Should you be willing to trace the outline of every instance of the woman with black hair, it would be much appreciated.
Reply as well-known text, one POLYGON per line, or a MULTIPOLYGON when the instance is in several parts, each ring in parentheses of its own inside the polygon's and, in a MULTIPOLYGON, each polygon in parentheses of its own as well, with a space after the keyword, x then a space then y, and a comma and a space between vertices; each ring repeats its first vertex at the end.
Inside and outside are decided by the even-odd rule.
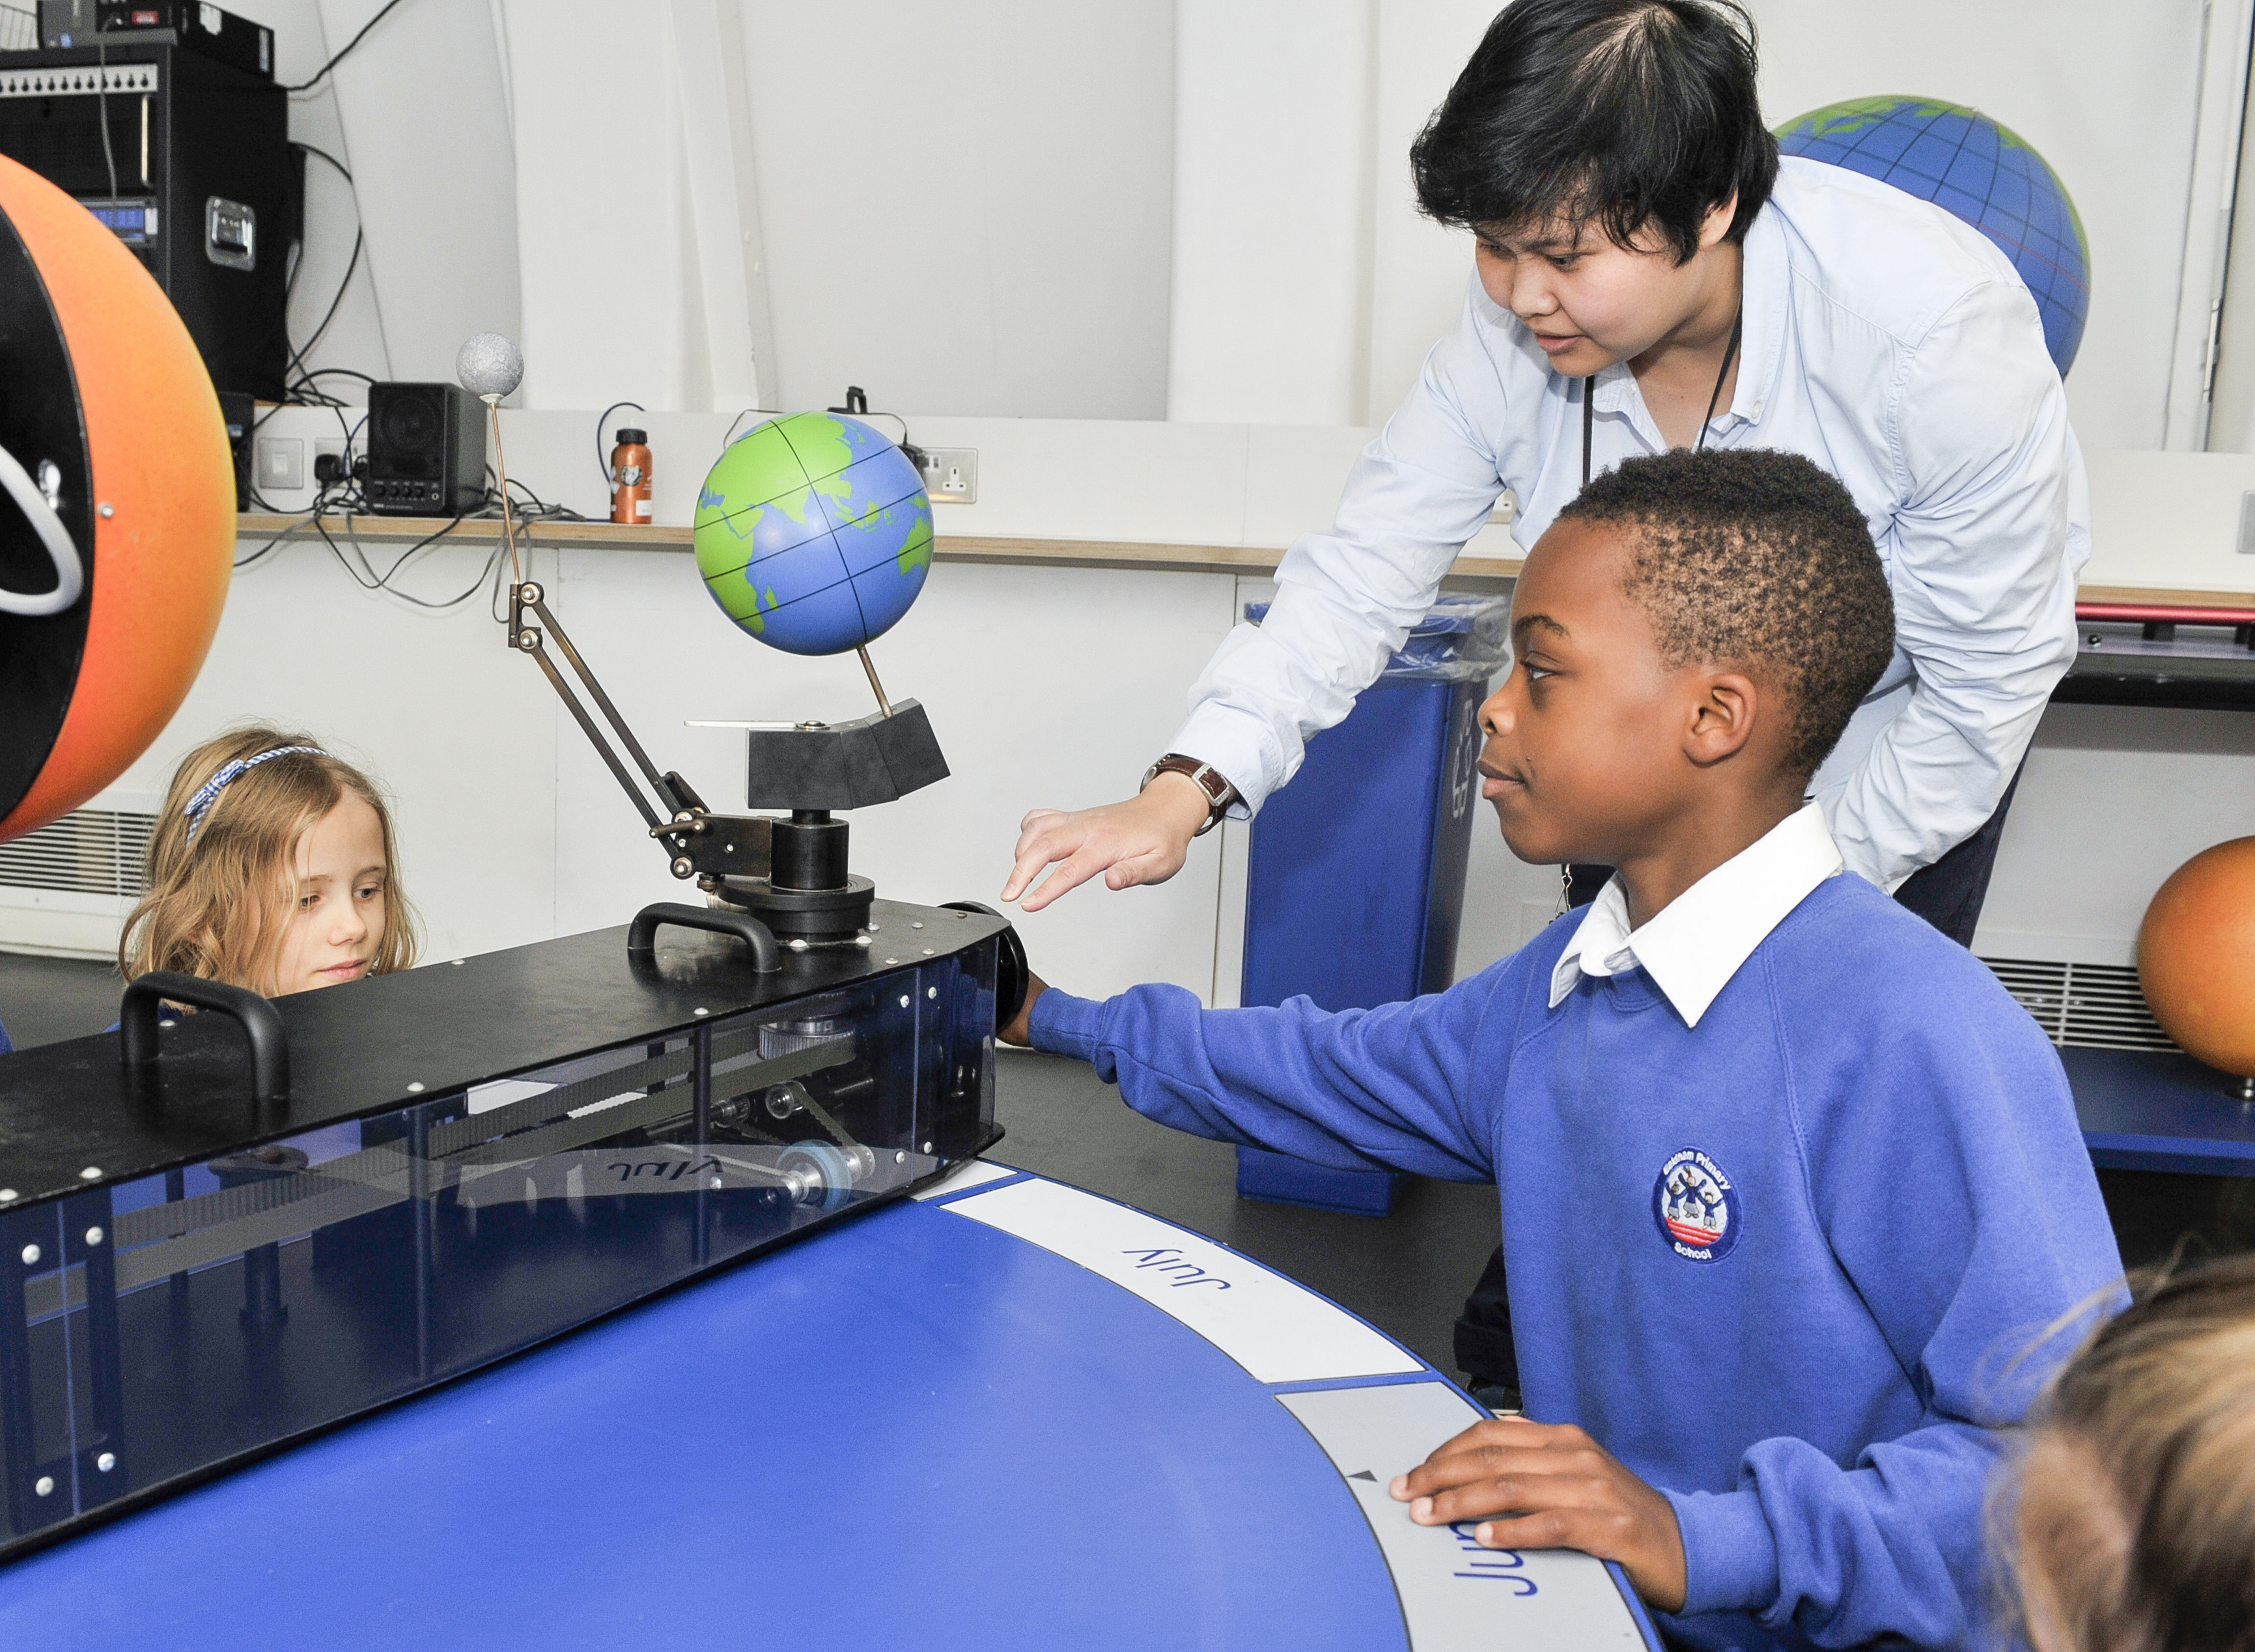
POLYGON ((1113 889, 1164 880, 1182 866, 1191 838, 1227 813, 1246 819, 1297 769, 1306 738, 1343 719, 1507 488, 1518 498, 1517 537, 1530 545, 1590 476, 1635 454, 1678 447, 1762 447, 1800 452, 1839 477, 1865 511, 1888 569, 1899 616, 1897 657, 1813 785, 1849 865, 1961 941, 1970 941, 2012 781, 2052 688, 2073 659, 2075 578, 2090 549, 2083 468, 2033 298, 2000 250, 1945 210, 1852 172, 1780 155, 1759 109, 1752 20, 1731 0, 1518 0, 1497 18, 1410 154, 1422 210, 1474 233, 1476 271, 1459 322, 1430 351, 1416 385, 1354 467, 1331 531, 1303 536, 1287 552, 1266 622, 1233 630, 1196 685, 1192 713, 1135 799, 1074 812, 1037 809, 1026 818, 1004 896, 1035 910, 1099 872, 1113 889))

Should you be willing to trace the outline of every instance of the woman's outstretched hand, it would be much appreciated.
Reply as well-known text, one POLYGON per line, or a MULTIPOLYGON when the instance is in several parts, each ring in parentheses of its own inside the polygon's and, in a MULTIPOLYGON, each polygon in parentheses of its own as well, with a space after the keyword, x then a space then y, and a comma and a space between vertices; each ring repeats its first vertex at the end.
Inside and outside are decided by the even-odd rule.
POLYGON ((1211 803, 1205 791, 1185 775, 1170 772, 1159 774, 1137 797, 1114 804, 1070 812, 1040 808, 1023 817, 1014 869, 1000 896, 1005 902, 1019 901, 1024 911, 1036 911, 1100 872, 1107 887, 1114 890, 1166 881, 1183 867, 1191 840, 1209 817, 1211 803), (1045 879, 1040 874, 1055 864, 1045 879))

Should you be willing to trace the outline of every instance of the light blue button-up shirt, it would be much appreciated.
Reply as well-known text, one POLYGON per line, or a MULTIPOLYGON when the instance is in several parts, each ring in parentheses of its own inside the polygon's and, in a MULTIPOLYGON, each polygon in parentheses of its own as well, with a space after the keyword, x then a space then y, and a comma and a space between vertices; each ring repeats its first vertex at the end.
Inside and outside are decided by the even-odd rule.
MULTIPOLYGON (((2034 301, 2008 262, 1985 237, 1941 209, 1846 170, 1789 157, 1744 244, 1742 357, 1732 406, 1711 425, 1708 446, 1798 451, 1841 479, 1865 514, 1890 578, 1898 622, 1894 658, 1812 784, 1847 866, 1889 889, 1978 829, 1995 809, 2075 649, 2074 590, 2090 548, 2088 482, 2034 301)), ((1254 810, 1298 768, 1308 736, 1340 721, 1435 597, 1441 579, 1507 486, 1520 501, 1517 538, 1531 545, 1581 487, 1581 380, 1555 373, 1524 326, 1472 281, 1463 316, 1427 356, 1418 384, 1355 465, 1331 532, 1302 536, 1278 569, 1279 594, 1263 625, 1233 630, 1192 691, 1191 716, 1170 747, 1215 764, 1254 810)), ((1593 471, 1666 446, 1625 362, 1597 376, 1593 471)))

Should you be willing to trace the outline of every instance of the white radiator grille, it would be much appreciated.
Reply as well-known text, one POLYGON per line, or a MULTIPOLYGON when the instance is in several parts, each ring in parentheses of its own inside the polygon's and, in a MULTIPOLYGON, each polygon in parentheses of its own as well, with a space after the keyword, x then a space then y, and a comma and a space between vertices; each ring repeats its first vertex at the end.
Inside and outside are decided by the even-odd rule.
POLYGON ((155 817, 146 812, 87 808, 75 811, 53 824, 0 847, 0 887, 137 897, 144 892, 144 865, 155 817))
POLYGON ((2155 1021, 2143 997, 2135 967, 2045 960, 1984 958, 1985 962, 2057 1046, 2111 1050, 2175 1051, 2178 1048, 2155 1021))

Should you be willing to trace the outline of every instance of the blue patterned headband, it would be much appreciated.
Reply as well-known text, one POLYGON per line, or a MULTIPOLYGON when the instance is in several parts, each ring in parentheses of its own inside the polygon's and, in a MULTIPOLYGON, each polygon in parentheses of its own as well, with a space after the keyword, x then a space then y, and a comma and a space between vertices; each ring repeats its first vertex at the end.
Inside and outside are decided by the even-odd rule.
POLYGON ((269 749, 246 759, 231 760, 224 765, 189 799, 183 811, 188 821, 187 843, 192 845, 207 815, 228 785, 255 767, 285 755, 302 754, 327 756, 320 748, 307 746, 290 746, 269 749))

